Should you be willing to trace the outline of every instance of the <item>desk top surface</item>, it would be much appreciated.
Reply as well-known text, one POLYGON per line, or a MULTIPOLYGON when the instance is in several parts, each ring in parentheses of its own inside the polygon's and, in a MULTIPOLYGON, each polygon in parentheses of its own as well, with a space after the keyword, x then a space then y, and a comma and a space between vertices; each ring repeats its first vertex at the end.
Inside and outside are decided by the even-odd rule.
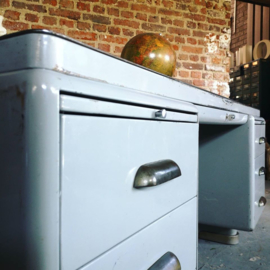
POLYGON ((0 73, 4 73, 24 69, 44 69, 51 70, 73 76, 80 77, 123 87, 127 87, 135 90, 172 98, 205 107, 242 113, 256 116, 260 116, 260 111, 207 91, 184 83, 180 81, 112 55, 65 36, 61 35, 45 30, 28 30, 0 37, 0 50, 3 55, 8 55, 8 60, 4 57, 0 57, 0 73))

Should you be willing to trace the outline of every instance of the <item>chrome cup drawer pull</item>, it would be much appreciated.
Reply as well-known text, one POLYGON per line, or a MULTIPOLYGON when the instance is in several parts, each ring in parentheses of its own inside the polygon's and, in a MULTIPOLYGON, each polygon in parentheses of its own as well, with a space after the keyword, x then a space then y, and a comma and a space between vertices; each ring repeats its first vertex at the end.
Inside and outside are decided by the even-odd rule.
POLYGON ((265 167, 261 167, 259 170, 259 176, 264 175, 265 175, 265 167))
POLYGON ((155 112, 155 117, 162 118, 166 118, 167 113, 165 109, 160 110, 155 112))
POLYGON ((266 198, 262 196, 259 201, 258 206, 261 207, 265 206, 267 202, 266 198))
POLYGON ((264 137, 260 137, 259 140, 259 144, 265 144, 266 142, 266 138, 264 137))
POLYGON ((181 171, 179 167, 174 161, 170 160, 163 160, 159 161, 145 164, 139 167, 139 168, 135 176, 134 184, 134 188, 138 188, 154 186, 162 184, 179 176, 181 176, 181 171))
POLYGON ((177 257, 171 252, 167 252, 157 261, 147 270, 181 270, 181 266, 179 261, 177 257))

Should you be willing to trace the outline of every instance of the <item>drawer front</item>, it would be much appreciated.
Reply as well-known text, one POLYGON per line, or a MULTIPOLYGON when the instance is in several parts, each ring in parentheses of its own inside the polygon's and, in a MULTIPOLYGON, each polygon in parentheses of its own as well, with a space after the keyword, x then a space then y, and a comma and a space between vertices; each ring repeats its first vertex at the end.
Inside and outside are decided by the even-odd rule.
POLYGON ((62 193, 61 202, 61 252, 63 269, 74 269, 80 267, 161 217, 170 211, 197 195, 198 145, 198 124, 167 122, 87 116, 71 115, 62 115, 61 120, 61 151, 62 155, 61 186, 62 193), (182 175, 159 186, 137 189, 133 188, 134 179, 136 172, 141 165, 165 159, 171 159, 179 165, 182 175))
POLYGON ((257 157, 264 153, 265 153, 265 140, 264 142, 265 136, 265 125, 255 125, 255 157, 257 157))
POLYGON ((259 205, 259 201, 262 196, 265 196, 265 175, 263 174, 260 175, 259 172, 262 167, 265 167, 265 155, 263 154, 255 159, 255 176, 254 191, 255 189, 253 201, 254 209, 254 227, 255 227, 261 215, 264 208, 264 207, 259 205))
POLYGON ((198 269, 197 268, 197 198, 193 199, 152 224, 114 248, 81 269, 84 270, 105 270, 109 269, 120 270, 146 270, 160 258, 164 254, 171 251, 178 259, 181 265, 181 269, 192 270, 198 269))

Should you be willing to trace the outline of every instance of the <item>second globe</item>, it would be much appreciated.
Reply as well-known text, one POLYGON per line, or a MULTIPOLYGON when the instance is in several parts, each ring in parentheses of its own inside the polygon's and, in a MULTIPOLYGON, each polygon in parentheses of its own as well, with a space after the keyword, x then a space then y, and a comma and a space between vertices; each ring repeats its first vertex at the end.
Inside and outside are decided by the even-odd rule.
POLYGON ((161 35, 152 33, 144 33, 136 36, 129 40, 123 49, 121 56, 123 58, 143 66, 164 74, 168 76, 172 76, 174 72, 176 64, 176 56, 174 51, 170 43, 164 38, 161 35))

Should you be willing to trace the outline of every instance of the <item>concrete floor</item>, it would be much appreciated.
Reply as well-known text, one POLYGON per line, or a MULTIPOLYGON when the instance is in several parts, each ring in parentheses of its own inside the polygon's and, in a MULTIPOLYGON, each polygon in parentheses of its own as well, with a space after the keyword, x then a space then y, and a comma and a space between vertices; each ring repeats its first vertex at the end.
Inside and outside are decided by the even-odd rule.
POLYGON ((239 231, 239 244, 235 245, 227 245, 201 240, 199 240, 199 247, 198 270, 218 269, 229 270, 229 269, 236 270, 270 270, 270 181, 266 181, 266 195, 267 203, 262 215, 254 231, 250 232, 239 231))

